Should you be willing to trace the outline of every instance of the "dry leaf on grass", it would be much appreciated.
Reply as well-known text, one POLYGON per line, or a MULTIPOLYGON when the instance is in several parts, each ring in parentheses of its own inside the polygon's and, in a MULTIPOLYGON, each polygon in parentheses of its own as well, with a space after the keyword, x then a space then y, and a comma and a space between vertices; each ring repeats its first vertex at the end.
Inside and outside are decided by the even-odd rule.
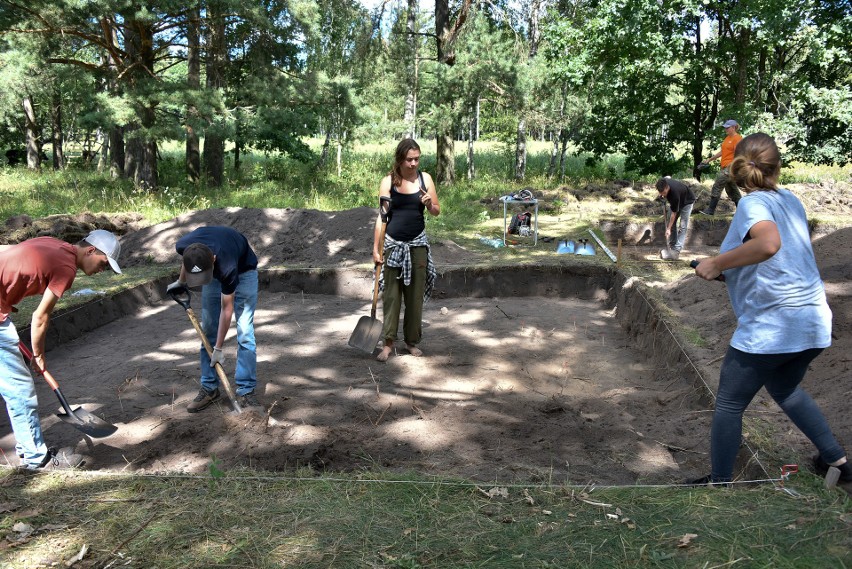
POLYGON ((682 536, 679 541, 678 547, 683 548, 690 546, 692 540, 699 536, 696 534, 687 533, 682 536))

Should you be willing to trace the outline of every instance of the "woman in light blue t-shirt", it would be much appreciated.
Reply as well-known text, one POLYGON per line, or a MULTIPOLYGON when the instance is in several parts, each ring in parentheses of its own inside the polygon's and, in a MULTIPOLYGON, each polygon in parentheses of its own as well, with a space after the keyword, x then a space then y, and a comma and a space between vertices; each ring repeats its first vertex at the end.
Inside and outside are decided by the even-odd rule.
POLYGON ((807 219, 801 202, 788 190, 776 187, 780 171, 780 154, 774 140, 766 134, 757 133, 744 138, 737 146, 731 172, 738 185, 747 195, 740 201, 718 256, 702 260, 695 269, 698 276, 711 281, 723 273, 738 324, 722 366, 711 431, 711 474, 693 483, 727 483, 732 481, 734 464, 741 442, 743 413, 759 390, 764 387, 787 415, 818 449, 813 463, 818 472, 825 473, 830 465, 841 470, 840 482, 852 482, 852 468, 819 407, 800 386, 809 365, 831 342, 831 314, 811 246, 807 219))

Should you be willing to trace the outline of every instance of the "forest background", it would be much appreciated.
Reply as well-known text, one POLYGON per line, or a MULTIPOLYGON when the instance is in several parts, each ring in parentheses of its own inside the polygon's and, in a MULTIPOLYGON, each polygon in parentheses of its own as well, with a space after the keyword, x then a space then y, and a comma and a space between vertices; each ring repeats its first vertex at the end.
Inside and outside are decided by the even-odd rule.
POLYGON ((59 170, 76 160, 132 182, 133 190, 158 191, 162 146, 181 143, 187 181, 217 187, 226 183, 226 160, 239 174, 249 152, 297 159, 315 173, 341 173, 346 149, 356 143, 413 137, 436 140, 434 172, 440 187, 453 184, 457 175, 477 178, 474 140, 498 141, 512 152, 510 179, 526 178, 528 140, 547 141, 551 156, 540 175, 563 177, 568 154, 583 156, 589 168, 615 153, 624 156, 623 177, 687 172, 719 147, 722 120, 735 117, 746 132, 767 131, 785 148, 785 159, 844 165, 852 155, 852 58, 848 41, 852 28, 848 2, 841 0, 648 1, 629 0, 485 2, 437 0, 430 10, 413 1, 384 1, 369 9, 354 0, 268 0, 252 4, 227 0, 140 3, 123 0, 64 2, 0 0, 0 145, 10 163, 19 159, 35 170, 45 162, 59 170), (304 141, 310 135, 324 141, 312 150, 304 141))
MULTIPOLYGON (((223 206, 339 209, 374 206, 379 178, 390 167, 392 141, 412 134, 424 143, 424 168, 437 179, 445 212, 430 225, 430 235, 457 234, 488 214, 478 200, 527 185, 543 187, 617 178, 653 180, 659 174, 690 175, 695 164, 718 150, 725 118, 737 118, 746 133, 765 130, 780 142, 795 181, 849 180, 852 151, 852 20, 848 0, 662 0, 490 1, 382 2, 370 9, 352 0, 134 2, 130 0, 0 0, 0 160, 21 165, 0 170, 0 219, 86 211, 139 212, 153 224, 192 210, 223 206)), ((321 476, 307 470, 263 479, 253 470, 221 469, 212 455, 209 477, 113 477, 71 472, 21 480, 11 469, 0 469, 0 566, 157 567, 654 567, 801 567, 849 566, 850 501, 845 493, 824 489, 821 478, 804 473, 792 482, 803 499, 766 485, 729 492, 708 489, 555 487, 551 483, 501 489, 412 473, 407 484, 380 470, 321 476)), ((134 267, 132 277, 149 281, 156 275, 134 267)))

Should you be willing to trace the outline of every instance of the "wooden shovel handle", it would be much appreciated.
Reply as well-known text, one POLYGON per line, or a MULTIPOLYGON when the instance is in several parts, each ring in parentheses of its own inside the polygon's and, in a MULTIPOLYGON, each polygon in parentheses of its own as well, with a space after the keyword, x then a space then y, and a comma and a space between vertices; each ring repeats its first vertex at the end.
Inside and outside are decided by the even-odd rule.
POLYGON ((374 285, 371 312, 371 318, 375 319, 379 289, 379 271, 383 270, 383 263, 384 243, 386 228, 386 223, 382 223, 379 242, 380 244, 380 250, 381 262, 375 264, 374 285))
MULTIPOLYGON (((221 384, 225 390, 232 404, 234 409, 237 413, 241 413, 242 410, 238 402, 227 377, 221 365, 217 363, 213 365, 221 384)), ((213 349, 198 320, 191 308, 187 308, 186 311, 194 327, 198 333, 209 356, 212 358, 213 354, 213 349)))

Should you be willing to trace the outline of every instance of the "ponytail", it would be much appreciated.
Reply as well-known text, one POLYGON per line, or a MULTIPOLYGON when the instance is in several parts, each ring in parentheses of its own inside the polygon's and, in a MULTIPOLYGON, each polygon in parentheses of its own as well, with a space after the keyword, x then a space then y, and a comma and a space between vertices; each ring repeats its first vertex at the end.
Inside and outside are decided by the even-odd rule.
POLYGON ((755 133, 744 138, 738 143, 735 152, 735 157, 730 167, 731 175, 738 186, 747 193, 760 190, 777 190, 777 184, 780 173, 780 153, 774 140, 765 133, 755 133))

